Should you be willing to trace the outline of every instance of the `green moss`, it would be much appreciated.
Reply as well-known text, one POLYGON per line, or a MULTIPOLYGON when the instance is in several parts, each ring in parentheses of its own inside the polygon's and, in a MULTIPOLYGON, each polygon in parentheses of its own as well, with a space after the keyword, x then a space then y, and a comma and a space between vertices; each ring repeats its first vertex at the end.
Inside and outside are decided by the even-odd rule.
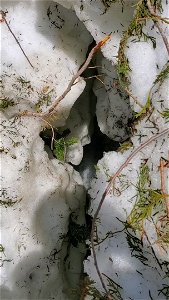
POLYGON ((7 108, 10 106, 14 106, 15 104, 13 100, 6 97, 5 98, 1 98, 0 101, 0 110, 7 108))
POLYGON ((129 140, 130 141, 126 141, 120 144, 120 148, 119 146, 118 151, 122 153, 126 151, 132 147, 133 145, 131 141, 129 140))
POLYGON ((144 106, 141 110, 141 111, 135 114, 135 118, 137 118, 137 119, 141 117, 146 114, 148 114, 146 113, 150 110, 151 106, 151 98, 149 93, 146 104, 144 106))
POLYGON ((56 158, 61 161, 64 161, 65 159, 65 154, 66 148, 65 139, 63 138, 60 139, 54 142, 54 146, 53 153, 56 158))
POLYGON ((66 145, 69 146, 73 145, 77 143, 78 143, 78 139, 74 137, 69 138, 71 139, 66 140, 66 145))
POLYGON ((52 101, 52 95, 51 97, 50 93, 48 94, 41 94, 39 100, 35 105, 36 111, 38 112, 42 112, 42 106, 45 105, 46 105, 46 107, 50 105, 51 105, 52 101))
POLYGON ((67 147, 71 146, 72 145, 77 143, 78 141, 78 139, 73 137, 67 140, 63 138, 61 138, 58 140, 54 142, 54 148, 53 153, 56 158, 61 161, 65 161, 65 156, 67 147))
POLYGON ((167 109, 165 110, 161 113, 164 118, 165 118, 168 123, 169 121, 169 109, 167 109))

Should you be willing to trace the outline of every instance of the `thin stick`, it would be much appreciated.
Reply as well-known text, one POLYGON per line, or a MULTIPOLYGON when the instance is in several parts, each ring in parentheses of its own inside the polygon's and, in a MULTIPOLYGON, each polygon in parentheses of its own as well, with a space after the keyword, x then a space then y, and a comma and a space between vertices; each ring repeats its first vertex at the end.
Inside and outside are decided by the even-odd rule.
POLYGON ((32 68, 34 68, 28 57, 22 47, 15 35, 9 25, 5 17, 6 13, 2 11, 0 11, 0 12, 2 16, 2 21, 4 21, 8 28, 8 29, 14 38, 21 50, 28 62, 32 68))
POLYGON ((138 105, 142 108, 144 107, 140 102, 137 97, 133 95, 131 91, 126 87, 125 90, 126 92, 136 103, 138 105))
POLYGON ((166 202, 166 210, 168 220, 169 218, 169 196, 165 190, 165 183, 164 172, 164 168, 166 167, 165 163, 166 165, 166 161, 162 158, 160 160, 160 168, 161 184, 161 191, 164 198, 166 202))
MULTIPOLYGON (((156 26, 160 33, 164 43, 167 51, 169 56, 169 43, 167 38, 161 26, 159 21, 154 21, 155 26, 156 26)), ((158 14, 157 16, 156 13, 152 5, 151 6, 151 1, 149 0, 147 0, 147 6, 151 14, 152 15, 157 18, 158 18, 158 14)))
POLYGON ((44 117, 48 117, 52 115, 55 111, 56 108, 59 104, 65 97, 68 94, 72 87, 75 82, 85 70, 86 70, 92 59, 94 54, 105 44, 110 37, 110 34, 109 34, 92 49, 89 54, 85 62, 75 75, 72 78, 66 89, 62 94, 62 95, 57 98, 51 106, 47 112, 41 113, 37 113, 25 111, 17 114, 20 116, 27 116, 44 117))
POLYGON ((114 185, 115 180, 120 174, 123 170, 136 155, 139 152, 148 145, 152 142, 169 132, 169 127, 161 132, 155 135, 154 135, 139 146, 132 152, 126 160, 120 167, 116 172, 110 179, 109 183, 106 188, 102 196, 96 211, 94 215, 92 223, 91 236, 91 245, 93 254, 94 264, 96 268, 97 273, 100 279, 102 286, 106 293, 108 293, 108 291, 103 279, 102 275, 99 268, 96 255, 94 240, 94 236, 95 224, 99 213, 103 203, 106 197, 111 190, 113 185, 114 185))

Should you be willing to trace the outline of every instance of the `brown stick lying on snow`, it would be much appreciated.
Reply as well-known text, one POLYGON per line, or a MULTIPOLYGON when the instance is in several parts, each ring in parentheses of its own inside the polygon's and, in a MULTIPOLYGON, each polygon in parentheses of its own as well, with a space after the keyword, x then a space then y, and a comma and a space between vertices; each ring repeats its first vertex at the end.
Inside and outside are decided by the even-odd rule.
POLYGON ((10 26, 9 25, 9 24, 6 19, 6 12, 5 12, 1 10, 0 12, 1 16, 1 20, 0 22, 5 22, 5 23, 8 28, 8 29, 14 38, 20 48, 26 59, 32 68, 34 68, 28 57, 22 47, 19 41, 13 32, 10 26))
POLYGON ((49 110, 43 113, 39 113, 26 111, 18 113, 17 116, 32 116, 37 117, 44 118, 52 116, 55 112, 56 107, 58 106, 60 102, 64 99, 67 94, 68 94, 75 82, 79 77, 87 68, 92 59, 94 54, 105 44, 110 37, 110 34, 109 34, 94 47, 90 52, 85 62, 75 75, 72 78, 66 89, 61 96, 58 97, 50 107, 49 110))

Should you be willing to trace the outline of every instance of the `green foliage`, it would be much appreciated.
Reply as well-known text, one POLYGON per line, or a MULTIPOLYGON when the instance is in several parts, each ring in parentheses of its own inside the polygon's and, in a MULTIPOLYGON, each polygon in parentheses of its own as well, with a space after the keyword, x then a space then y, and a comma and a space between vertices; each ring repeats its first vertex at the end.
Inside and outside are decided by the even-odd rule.
POLYGON ((56 158, 61 161, 65 161, 65 156, 67 147, 71 146, 72 145, 77 143, 78 141, 78 139, 74 137, 73 137, 68 140, 63 139, 65 138, 61 138, 58 140, 54 141, 54 146, 53 153, 56 158))
POLYGON ((142 117, 144 115, 150 110, 151 106, 151 100, 150 93, 147 99, 147 101, 143 108, 142 107, 141 111, 135 114, 135 117, 138 118, 142 117))
POLYGON ((118 151, 122 153, 126 151, 132 147, 133 145, 131 141, 130 140, 122 143, 121 142, 119 149, 118 147, 118 151))
POLYGON ((60 138, 60 139, 54 142, 54 147, 53 151, 54 157, 55 155, 57 159, 61 161, 64 161, 65 159, 65 151, 66 149, 65 140, 64 138, 60 138))
POLYGON ((73 145, 77 143, 78 143, 78 139, 74 137, 73 137, 68 140, 66 140, 66 145, 69 146, 73 145))
POLYGON ((5 249, 1 243, 0 245, 0 252, 4 252, 5 250, 5 249))
POLYGON ((28 84, 30 87, 30 81, 25 79, 24 77, 20 77, 16 80, 20 83, 21 83, 22 87, 28 87, 28 84))
POLYGON ((158 11, 162 12, 162 0, 151 0, 152 7, 153 5, 155 9, 156 10, 160 10, 158 11))
POLYGON ((42 107, 44 105, 48 106, 51 105, 52 101, 51 98, 53 97, 49 94, 48 94, 44 95, 46 94, 41 94, 40 97, 39 101, 35 104, 36 111, 38 112, 42 112, 41 106, 42 107))
MULTIPOLYGON (((148 259, 144 256, 143 251, 143 245, 140 239, 133 235, 127 230, 126 233, 126 237, 127 235, 126 239, 128 244, 131 251, 131 256, 133 256, 140 260, 144 265, 148 265, 147 264, 148 259)), ((126 229, 128 227, 127 223, 126 225, 126 229)))
POLYGON ((107 276, 108 275, 102 274, 107 278, 109 291, 111 295, 112 297, 113 295, 113 299, 123 300, 121 296, 120 291, 123 288, 118 284, 114 281, 114 280, 107 276))
POLYGON ((3 109, 8 108, 6 107, 13 106, 15 104, 13 100, 6 97, 4 98, 0 98, 0 110, 3 109))
POLYGON ((169 64, 167 64, 165 68, 163 68, 159 75, 157 77, 155 81, 154 80, 154 84, 155 84, 159 83, 160 85, 161 86, 165 79, 168 78, 169 74, 169 64))
POLYGON ((152 42, 154 49, 156 46, 156 41, 154 37, 150 36, 143 31, 143 28, 146 23, 146 20, 151 18, 152 19, 153 19, 147 7, 146 2, 145 0, 141 0, 140 2, 139 0, 136 6, 136 11, 135 15, 133 19, 130 23, 128 28, 124 33, 122 39, 121 38, 118 54, 118 60, 117 71, 120 85, 124 88, 129 85, 129 73, 130 69, 128 60, 125 55, 125 49, 127 45, 128 40, 130 37, 134 37, 136 42, 141 40, 141 39, 146 42, 146 41, 150 40, 152 42))
POLYGON ((87 295, 92 297, 92 299, 99 300, 105 300, 106 298, 95 288, 94 283, 96 283, 92 280, 87 276, 86 276, 83 281, 81 285, 81 295, 80 299, 84 300, 87 295))
POLYGON ((143 164, 140 169, 139 180, 138 179, 137 190, 137 197, 136 202, 127 220, 128 225, 134 229, 135 230, 142 230, 143 222, 145 220, 149 217, 152 216, 153 209, 154 209, 164 200, 164 196, 160 193, 162 192, 156 190, 152 190, 149 186, 150 182, 149 175, 149 170, 147 165, 143 164))
POLYGON ((169 109, 167 109, 162 112, 162 116, 166 119, 167 122, 169 122, 169 109))

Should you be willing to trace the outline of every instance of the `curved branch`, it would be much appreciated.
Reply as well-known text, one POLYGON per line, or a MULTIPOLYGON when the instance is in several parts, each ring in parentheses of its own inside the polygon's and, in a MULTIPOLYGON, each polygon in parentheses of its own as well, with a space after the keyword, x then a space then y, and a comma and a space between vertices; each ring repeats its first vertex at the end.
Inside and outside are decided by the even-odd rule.
POLYGON ((169 127, 161 132, 155 135, 154 135, 143 143, 140 144, 129 156, 116 172, 110 179, 110 180, 102 196, 96 211, 94 215, 92 223, 91 236, 91 246, 93 255, 94 263, 98 275, 103 288, 107 294, 109 293, 105 284, 100 270, 98 265, 95 248, 94 241, 94 234, 96 221, 104 201, 107 195, 109 194, 116 179, 121 173, 123 170, 129 163, 137 154, 139 152, 148 145, 152 142, 164 135, 168 133, 169 133, 169 127))
POLYGON ((62 95, 57 98, 51 106, 47 112, 42 113, 38 113, 26 111, 16 114, 19 116, 31 116, 43 118, 52 116, 53 113, 56 113, 55 109, 59 104, 65 97, 68 94, 75 82, 85 70, 86 70, 92 59, 94 54, 105 44, 110 37, 111 34, 109 34, 94 47, 90 52, 85 62, 75 75, 73 76, 66 89, 62 94, 62 95))

